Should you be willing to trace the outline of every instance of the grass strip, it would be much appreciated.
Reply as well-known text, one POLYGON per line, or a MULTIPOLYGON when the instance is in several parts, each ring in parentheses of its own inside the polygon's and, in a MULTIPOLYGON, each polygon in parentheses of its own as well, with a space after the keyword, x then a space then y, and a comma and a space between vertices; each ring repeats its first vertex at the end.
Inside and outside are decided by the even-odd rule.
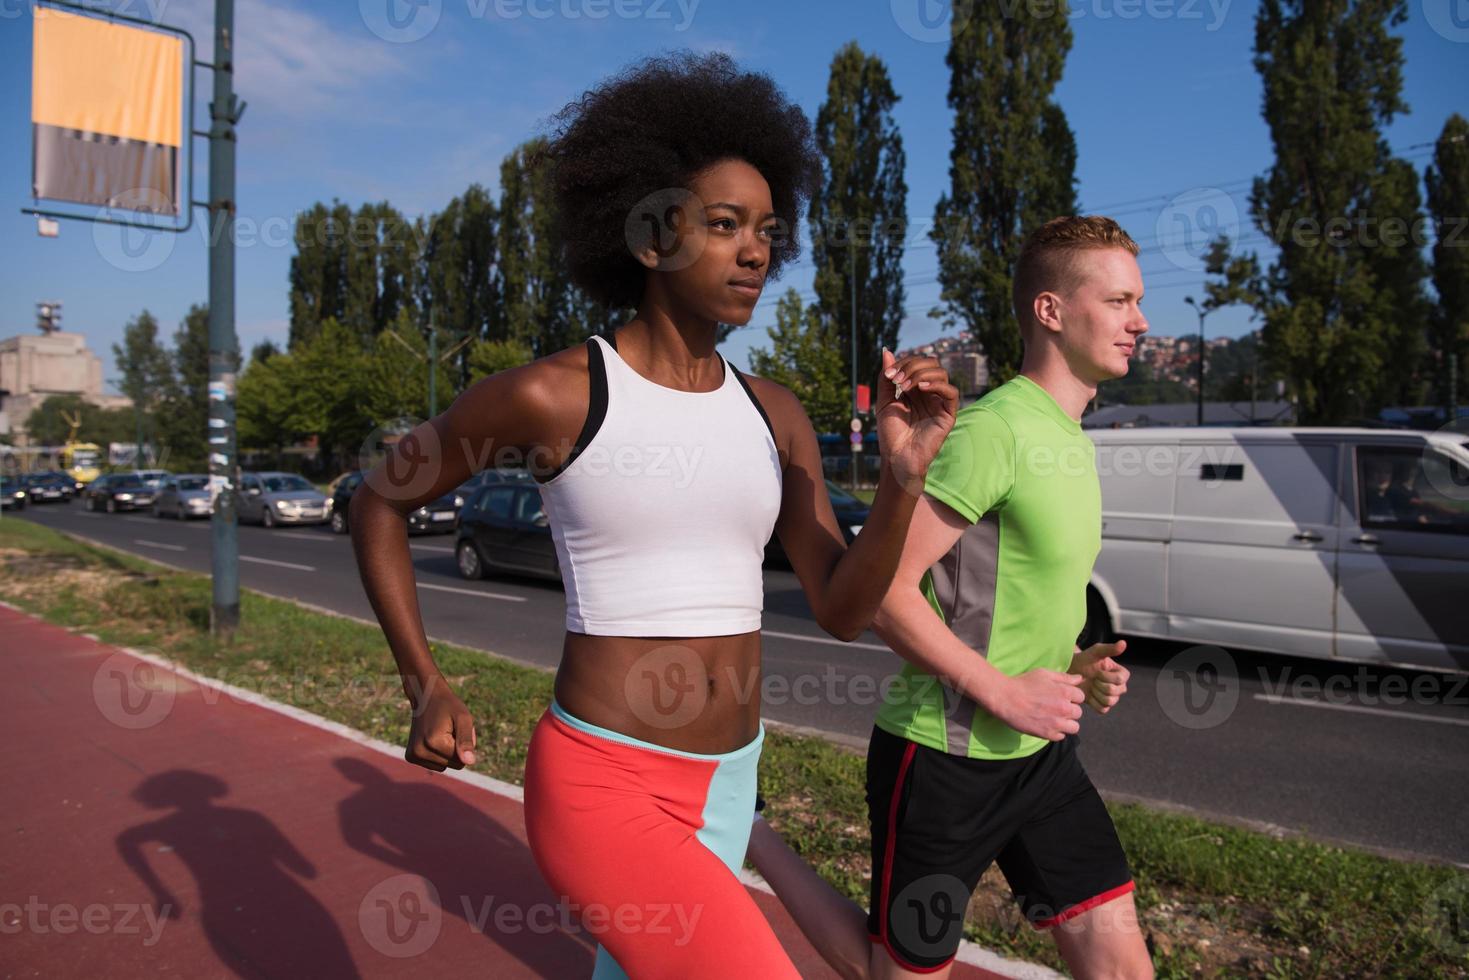
MULTIPOLYGON (((1285 839, 1130 804, 1110 807, 1138 884, 1136 897, 1159 977, 1254 975, 1272 977, 1469 977, 1469 876, 1454 868, 1397 861, 1301 839, 1285 839)), ((240 628, 231 644, 216 643, 209 635, 210 583, 204 575, 172 571, 140 558, 81 542, 26 520, 0 520, 0 598, 56 624, 96 634, 105 642, 147 649, 213 676, 394 743, 405 743, 410 721, 390 653, 379 629, 243 589, 240 628)), ((760 767, 770 823, 836 887, 865 907, 870 870, 862 756, 824 740, 771 728, 760 767)), ((519 784, 531 730, 551 697, 552 674, 467 648, 434 643, 434 659, 476 718, 478 771, 519 784)), ((970 938, 1001 953, 1062 967, 1050 939, 1021 921, 998 870, 990 868, 970 904, 966 929, 970 938)))

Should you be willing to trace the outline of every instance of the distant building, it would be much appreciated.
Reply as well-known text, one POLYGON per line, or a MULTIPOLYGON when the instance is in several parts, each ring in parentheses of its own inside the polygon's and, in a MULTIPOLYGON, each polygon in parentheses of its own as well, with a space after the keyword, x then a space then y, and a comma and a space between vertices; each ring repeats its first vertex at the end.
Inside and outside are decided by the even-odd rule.
POLYGON ((955 351, 940 354, 938 358, 940 364, 948 373, 951 381, 959 390, 962 396, 983 391, 988 384, 989 376, 986 360, 983 355, 975 351, 955 351))
POLYGON ((39 335, 20 335, 0 340, 0 389, 6 393, 0 400, 0 436, 20 449, 30 445, 23 427, 31 412, 52 395, 79 395, 85 400, 104 408, 127 407, 132 401, 122 396, 102 394, 102 361, 87 345, 84 335, 53 329, 44 329, 39 335))

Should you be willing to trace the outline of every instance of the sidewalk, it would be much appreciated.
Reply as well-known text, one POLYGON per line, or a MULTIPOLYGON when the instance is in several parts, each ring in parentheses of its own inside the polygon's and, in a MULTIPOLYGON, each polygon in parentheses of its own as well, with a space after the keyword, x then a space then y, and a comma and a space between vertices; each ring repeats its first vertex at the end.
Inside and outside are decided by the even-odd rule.
MULTIPOLYGON (((255 699, 164 666, 160 660, 109 647, 0 605, 0 661, 7 677, 0 698, 7 752, 4 766, 6 845, 0 852, 0 926, 9 976, 210 977, 383 977, 439 975, 584 977, 590 974, 594 942, 543 884, 526 845, 519 788, 471 773, 434 774, 402 762, 401 750, 295 709, 255 699), (160 917, 159 906, 172 906, 174 918, 160 917)), ((752 882, 751 891, 804 976, 833 977, 768 890, 752 882)), ((1042 976, 1048 971, 1006 964, 1002 975, 972 965, 989 955, 967 945, 953 977, 1042 976)))

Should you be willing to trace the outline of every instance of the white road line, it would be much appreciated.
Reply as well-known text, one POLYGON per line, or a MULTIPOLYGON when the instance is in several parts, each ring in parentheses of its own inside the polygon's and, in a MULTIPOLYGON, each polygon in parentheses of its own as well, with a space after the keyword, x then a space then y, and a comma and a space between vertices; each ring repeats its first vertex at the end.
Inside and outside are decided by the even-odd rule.
POLYGON ((250 562, 304 571, 313 572, 317 570, 314 566, 300 564, 256 557, 244 555, 239 555, 239 561, 250 562))
POLYGON ((776 637, 816 643, 875 650, 888 651, 889 647, 885 645, 854 641, 849 643, 832 637, 823 637, 769 630, 762 630, 762 636, 776 637))
POLYGON ((152 541, 144 539, 133 539, 134 543, 150 547, 179 552, 184 552, 188 549, 182 546, 152 541))
POLYGON ((278 531, 273 536, 315 541, 333 541, 337 538, 319 534, 315 534, 300 532, 278 531))
POLYGON ((478 590, 445 586, 426 583, 418 583, 419 588, 500 600, 516 602, 527 602, 526 597, 495 593, 478 590))
POLYGON ((1463 726, 1469 726, 1469 719, 1439 717, 1413 712, 1398 711, 1354 705, 1335 704, 1311 698, 1301 698, 1262 694, 1254 694, 1254 699, 1276 704, 1288 704, 1341 710, 1397 718, 1405 720, 1441 723, 1463 726))
POLYGON ((453 554, 455 549, 444 546, 439 546, 425 545, 410 543, 410 548, 415 548, 419 550, 453 554))

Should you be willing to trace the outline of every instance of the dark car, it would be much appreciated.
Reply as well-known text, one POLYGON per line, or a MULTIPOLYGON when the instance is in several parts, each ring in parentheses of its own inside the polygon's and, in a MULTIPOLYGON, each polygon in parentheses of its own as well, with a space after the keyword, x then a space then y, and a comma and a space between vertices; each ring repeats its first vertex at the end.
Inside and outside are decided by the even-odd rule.
POLYGON ((537 485, 527 474, 525 479, 496 480, 476 491, 462 510, 456 543, 456 558, 461 575, 468 579, 477 579, 492 571, 504 571, 560 581, 561 576, 556 549, 537 485))
POLYGON ((28 502, 28 490, 18 476, 0 475, 0 510, 13 508, 19 510, 24 508, 28 502))
MULTIPOLYGON (((453 532, 458 525, 460 511, 469 492, 472 480, 461 487, 410 513, 407 519, 409 533, 453 532)), ((349 515, 351 498, 362 483, 363 473, 359 471, 347 475, 339 480, 331 498, 328 510, 330 515, 329 522, 334 533, 343 534, 349 532, 349 515)))
POLYGON ((91 482, 83 492, 82 498, 86 511, 104 510, 110 513, 129 510, 150 508, 157 493, 135 473, 106 474, 91 482))
MULTIPOLYGON (((828 479, 826 485, 836 519, 847 544, 850 545, 865 523, 870 509, 868 505, 828 479)), ((782 547, 778 535, 772 534, 765 550, 765 559, 766 563, 789 564, 788 558, 782 547)))
POLYGON ((75 491, 74 482, 67 474, 51 471, 30 474, 24 479, 29 495, 29 502, 33 504, 48 502, 70 503, 75 491))

